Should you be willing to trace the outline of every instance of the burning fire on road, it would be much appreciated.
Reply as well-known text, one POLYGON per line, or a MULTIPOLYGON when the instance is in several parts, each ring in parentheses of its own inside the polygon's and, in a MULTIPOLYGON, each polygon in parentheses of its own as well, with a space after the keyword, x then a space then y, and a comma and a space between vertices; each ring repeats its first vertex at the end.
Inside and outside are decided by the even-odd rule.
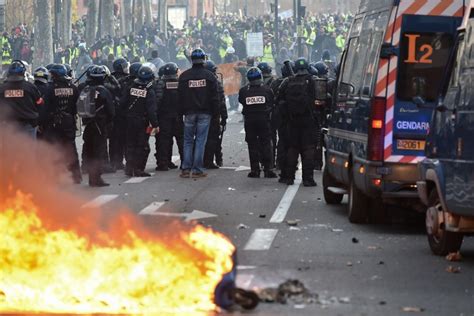
POLYGON ((113 219, 108 219, 106 225, 101 222, 101 210, 87 210, 79 208, 83 201, 64 191, 59 181, 57 164, 61 157, 45 145, 33 144, 24 137, 1 131, 0 146, 0 313, 61 313, 152 314, 216 311, 215 291, 225 276, 233 271, 235 247, 225 236, 201 226, 175 223, 156 232, 149 229, 129 212, 120 211, 113 219))

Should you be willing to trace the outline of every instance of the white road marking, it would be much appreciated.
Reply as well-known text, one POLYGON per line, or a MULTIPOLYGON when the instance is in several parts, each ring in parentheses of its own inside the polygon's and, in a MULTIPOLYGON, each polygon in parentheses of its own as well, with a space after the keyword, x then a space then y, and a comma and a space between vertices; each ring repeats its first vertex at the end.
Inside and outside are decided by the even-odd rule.
POLYGON ((257 268, 256 266, 242 266, 240 265, 236 267, 238 271, 245 270, 253 270, 257 268))
MULTIPOLYGON (((131 178, 125 182, 123 183, 128 184, 136 184, 141 183, 145 181, 151 177, 133 177, 131 178)), ((155 174, 151 174, 152 176, 155 174)))
POLYGON ((244 250, 255 250, 259 251, 264 250, 269 250, 272 244, 274 239, 279 231, 276 229, 256 229, 252 234, 249 240, 246 245, 245 244, 244 250))
POLYGON ((95 208, 100 207, 113 200, 117 198, 119 195, 110 194, 108 195, 101 195, 94 199, 83 205, 82 208, 95 208))
POLYGON ((155 215, 156 211, 157 211, 166 203, 164 202, 154 202, 152 203, 143 209, 139 212, 139 215, 155 215))
POLYGON ((287 214, 296 195, 302 182, 302 177, 301 164, 299 164, 295 179, 295 184, 288 187, 273 215, 270 220, 270 223, 281 223, 284 221, 287 214))
POLYGON ((236 283, 237 287, 246 289, 251 288, 251 284, 255 276, 251 274, 237 274, 236 283))
POLYGON ((251 168, 246 166, 240 166, 234 170, 237 172, 244 171, 248 171, 252 169, 251 168))

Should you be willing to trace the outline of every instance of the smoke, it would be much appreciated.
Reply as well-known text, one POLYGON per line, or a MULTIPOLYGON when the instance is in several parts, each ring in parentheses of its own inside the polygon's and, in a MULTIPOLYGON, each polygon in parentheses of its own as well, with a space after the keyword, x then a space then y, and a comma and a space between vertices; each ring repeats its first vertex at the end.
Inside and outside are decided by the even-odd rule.
MULTIPOLYGON (((61 148, 53 146, 42 141, 35 141, 10 126, 0 125, 0 206, 8 200, 13 199, 20 192, 27 195, 37 208, 37 212, 44 225, 50 229, 64 229, 74 231, 81 235, 98 242, 104 237, 104 232, 107 240, 123 242, 127 235, 125 232, 132 231, 140 237, 147 239, 158 238, 158 234, 145 226, 144 222, 125 206, 113 212, 105 212, 96 208, 86 209, 82 207, 86 201, 77 194, 77 189, 72 183, 71 177, 67 169, 66 155, 61 148)), ((167 238, 190 229, 189 225, 175 221, 160 225, 160 239, 167 238)))

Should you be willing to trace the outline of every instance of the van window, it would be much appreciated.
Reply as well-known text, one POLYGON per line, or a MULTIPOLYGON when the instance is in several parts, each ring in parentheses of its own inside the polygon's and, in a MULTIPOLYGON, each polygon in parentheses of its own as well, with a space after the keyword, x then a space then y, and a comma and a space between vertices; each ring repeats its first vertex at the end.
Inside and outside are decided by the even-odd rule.
MULTIPOLYGON (((350 38, 347 53, 345 57, 345 61, 343 70, 341 78, 341 82, 350 84, 351 74, 354 62, 354 58, 358 44, 359 40, 359 38, 350 38)), ((344 97, 348 95, 348 93, 347 89, 343 89, 339 89, 338 95, 341 97, 344 97)), ((339 85, 340 88, 344 85, 339 85)))
POLYGON ((432 102, 436 100, 441 82, 439 78, 443 78, 446 64, 450 56, 451 50, 453 46, 453 35, 444 33, 404 33, 401 37, 399 64, 398 70, 397 91, 398 100, 410 101, 416 96, 422 96, 427 102, 432 102))

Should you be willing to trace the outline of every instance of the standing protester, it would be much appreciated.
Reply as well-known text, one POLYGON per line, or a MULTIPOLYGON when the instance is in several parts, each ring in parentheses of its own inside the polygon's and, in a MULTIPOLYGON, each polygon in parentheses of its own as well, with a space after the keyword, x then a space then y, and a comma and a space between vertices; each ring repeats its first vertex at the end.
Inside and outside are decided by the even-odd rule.
POLYGON ((206 56, 202 49, 195 49, 190 56, 193 64, 192 68, 186 71, 180 76, 178 88, 179 95, 180 113, 185 115, 184 144, 184 160, 181 167, 182 170, 181 177, 185 178, 192 177, 199 178, 208 176, 204 173, 203 162, 204 150, 205 150, 211 117, 218 112, 219 104, 218 86, 216 77, 204 67, 206 56))
POLYGON ((78 114, 83 118, 83 122, 85 126, 83 137, 84 141, 83 149, 87 157, 87 169, 89 176, 89 185, 93 187, 102 187, 110 185, 104 181, 101 176, 102 172, 102 165, 103 153, 106 149, 107 142, 106 127, 113 119, 115 115, 115 109, 112 93, 104 87, 104 82, 106 77, 106 73, 104 68, 100 66, 93 66, 88 72, 86 83, 81 91, 78 103, 78 114))
POLYGON ((264 174, 265 178, 275 178, 278 176, 273 172, 271 164, 272 162, 271 156, 272 154, 270 114, 274 101, 274 96, 271 89, 263 84, 263 78, 260 69, 256 68, 252 68, 247 72, 247 77, 249 81, 248 85, 240 89, 239 94, 239 102, 243 105, 244 125, 248 146, 251 169, 251 171, 247 176, 251 178, 260 178, 260 160, 264 167, 264 174))
POLYGON ((64 149, 68 165, 68 169, 72 175, 73 181, 77 184, 81 183, 82 179, 75 140, 76 134, 76 118, 77 110, 76 105, 79 95, 79 90, 72 83, 66 67, 60 64, 55 64, 50 71, 52 81, 45 95, 45 106, 43 128, 43 138, 47 141, 59 145, 64 149))
POLYGON ((160 130, 156 137, 156 147, 157 171, 167 171, 170 169, 177 169, 177 166, 172 162, 173 140, 175 137, 178 148, 181 161, 183 161, 183 151, 184 125, 182 116, 178 114, 178 104, 179 100, 178 89, 178 66, 174 63, 168 63, 160 69, 162 76, 157 85, 156 90, 158 109, 158 119, 160 130))
POLYGON ((25 76, 26 68, 23 62, 14 60, 8 68, 7 77, 4 83, 0 85, 0 120, 13 123, 23 132, 36 140, 39 115, 39 108, 44 102, 38 90, 35 85, 27 81, 25 76))
POLYGON ((152 176, 144 171, 143 161, 145 161, 147 155, 146 150, 149 137, 147 130, 150 125, 154 129, 158 128, 156 101, 156 95, 153 88, 154 72, 150 67, 142 66, 139 71, 137 78, 132 86, 127 90, 120 103, 123 110, 126 115, 126 160, 127 162, 125 172, 127 176, 144 177, 152 176))
POLYGON ((314 117, 313 109, 315 100, 314 77, 309 74, 309 65, 306 59, 300 58, 295 63, 295 67, 296 75, 283 83, 281 89, 282 102, 281 105, 281 113, 287 125, 288 147, 286 172, 288 185, 294 184, 296 169, 298 158, 301 154, 302 159, 303 185, 307 187, 317 186, 313 175, 314 168, 315 146, 316 141, 314 131, 317 127, 317 123, 314 117))
MULTIPOLYGON (((204 167, 208 169, 218 169, 220 164, 222 167, 222 140, 223 132, 225 129, 228 116, 227 113, 223 84, 218 80, 219 108, 219 112, 212 116, 210 126, 204 157, 204 167), (214 163, 214 158, 216 158, 216 163, 214 163)), ((217 67, 213 61, 208 60, 206 63, 206 68, 215 75, 217 79, 217 67)))

